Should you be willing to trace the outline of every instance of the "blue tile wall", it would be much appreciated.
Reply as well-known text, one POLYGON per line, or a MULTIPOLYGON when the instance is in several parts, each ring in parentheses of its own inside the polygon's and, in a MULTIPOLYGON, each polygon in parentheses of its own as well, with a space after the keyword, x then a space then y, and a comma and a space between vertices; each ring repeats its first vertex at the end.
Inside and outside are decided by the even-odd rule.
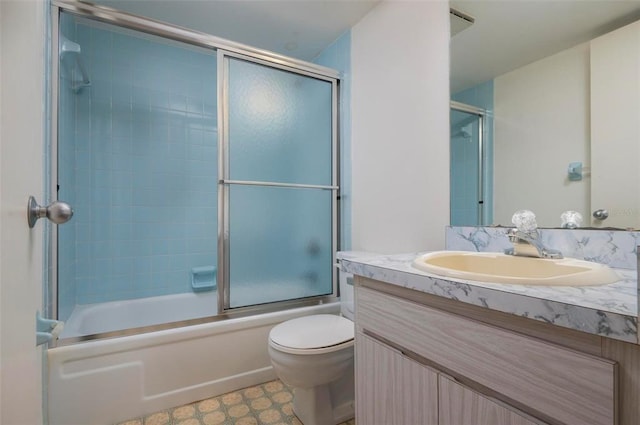
POLYGON ((75 283, 71 274, 61 275, 59 284, 68 305, 75 291, 75 303, 84 304, 186 292, 190 291, 190 271, 192 267, 217 265, 217 153, 216 62, 215 53, 173 43, 169 44, 150 37, 140 38, 122 30, 112 31, 107 26, 93 27, 77 22, 73 36, 80 45, 93 85, 71 96, 76 109, 61 106, 60 111, 73 115, 60 119, 75 121, 74 134, 59 155, 70 162, 69 171, 59 168, 60 193, 69 194, 75 205, 74 226, 64 226, 69 232, 61 232, 60 261, 72 263, 75 248, 75 283))
POLYGON ((340 141, 340 215, 340 250, 349 250, 351 246, 351 210, 352 206, 351 193, 351 32, 347 31, 315 58, 314 62, 320 65, 332 68, 341 72, 340 96, 340 129, 339 133, 340 141))
MULTIPOLYGON (((493 115, 494 106, 493 80, 486 82, 452 95, 452 100, 482 108, 487 111, 487 125, 485 129, 485 172, 484 191, 485 195, 484 202, 485 206, 483 218, 485 224, 491 224, 493 220, 493 115)), ((459 188, 461 193, 476 193, 475 187, 477 180, 477 169, 461 163, 459 167, 452 167, 451 184, 459 188)), ((463 225, 478 224, 475 211, 470 211, 464 206, 469 203, 462 199, 452 199, 451 211, 452 225, 463 225)), ((469 158, 469 152, 463 152, 464 149, 471 149, 475 152, 474 146, 462 143, 455 143, 452 139, 452 158, 469 158)))
MULTIPOLYGON (((62 112, 59 116, 58 137, 58 169, 63 170, 75 170, 75 129, 74 116, 76 95, 72 90, 72 81, 76 80, 73 58, 68 56, 60 63, 59 76, 59 88, 58 109, 62 112)), ((67 320, 76 304, 76 259, 75 226, 72 222, 64 226, 60 226, 58 247, 58 280, 63 283, 58 287, 58 319, 67 320)), ((61 173, 58 182, 61 188, 58 194, 58 199, 65 201, 74 206, 76 205, 76 188, 73 173, 61 173)), ((62 14, 59 24, 59 32, 70 40, 74 40, 76 35, 75 26, 72 17, 66 14, 62 14)))

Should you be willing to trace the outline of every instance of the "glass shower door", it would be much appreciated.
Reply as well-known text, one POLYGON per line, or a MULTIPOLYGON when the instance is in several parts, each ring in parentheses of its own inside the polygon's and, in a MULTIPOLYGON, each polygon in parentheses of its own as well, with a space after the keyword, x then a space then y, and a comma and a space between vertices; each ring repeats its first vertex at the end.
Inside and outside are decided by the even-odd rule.
POLYGON ((336 148, 336 81, 303 74, 225 55, 224 62, 225 124, 223 165, 221 173, 221 195, 224 199, 221 246, 222 258, 223 303, 224 310, 282 301, 334 294, 334 256, 336 248, 336 205, 337 199, 336 148))
POLYGON ((452 107, 450 114, 451 131, 450 136, 450 157, 451 225, 481 225, 485 223, 484 216, 484 179, 483 122, 483 116, 477 113, 452 107))
POLYGON ((97 321, 91 329, 67 326, 62 336, 70 338, 212 316, 216 314, 214 279, 217 257, 217 167, 218 163, 217 128, 217 52, 168 39, 61 12, 59 27, 61 42, 73 47, 61 52, 58 91, 57 163, 54 167, 59 198, 73 204, 76 213, 72 222, 59 228, 57 249, 58 317, 68 323, 81 322, 85 309, 99 304, 121 312, 127 300, 131 313, 116 313, 123 320, 97 321), (148 315, 137 312, 143 301, 166 314, 148 315), (79 63, 84 64, 92 84, 85 84, 79 63), (196 272, 208 278, 194 284, 196 272), (188 308, 176 307, 176 303, 187 303, 188 308))

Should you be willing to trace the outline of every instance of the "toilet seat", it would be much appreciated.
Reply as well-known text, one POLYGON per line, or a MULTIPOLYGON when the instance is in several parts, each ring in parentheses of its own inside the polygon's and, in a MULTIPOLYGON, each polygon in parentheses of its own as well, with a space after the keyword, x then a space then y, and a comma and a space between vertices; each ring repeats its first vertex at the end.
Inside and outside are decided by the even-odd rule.
POLYGON ((326 314, 321 314, 302 317, 286 321, 274 327, 269 334, 269 343, 274 349, 287 353, 305 355, 321 354, 337 351, 354 345, 354 323, 341 316, 326 314))

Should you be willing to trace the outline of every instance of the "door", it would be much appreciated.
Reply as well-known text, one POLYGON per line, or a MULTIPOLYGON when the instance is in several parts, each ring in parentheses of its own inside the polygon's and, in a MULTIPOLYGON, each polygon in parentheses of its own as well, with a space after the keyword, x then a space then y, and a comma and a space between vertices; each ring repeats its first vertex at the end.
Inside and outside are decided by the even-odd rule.
POLYGON ((439 375, 439 425, 471 425, 480 424, 503 425, 536 425, 542 422, 531 420, 500 402, 494 401, 459 384, 441 375, 439 375))
POLYGON ((337 84, 335 80, 224 54, 223 64, 224 86, 223 166, 221 173, 221 188, 223 211, 223 245, 219 251, 223 254, 222 265, 224 310, 270 303, 331 295, 335 293, 335 271, 333 267, 337 236, 336 102, 337 84))
POLYGON ((438 373, 405 356, 400 352, 358 331, 356 335, 355 365, 356 369, 356 416, 358 423, 369 424, 385 424, 392 425, 415 424, 434 425, 438 424, 438 373))
POLYGON ((43 252, 43 223, 38 223, 34 229, 29 229, 26 219, 27 196, 33 195, 43 202, 43 181, 44 90, 45 2, 27 1, 1 1, 0 6, 0 112, 0 328, 0 424, 37 424, 43 422, 42 396, 43 350, 35 345, 36 311, 42 310, 43 252))
POLYGON ((485 200, 488 180, 485 175, 487 170, 483 135, 484 129, 484 112, 480 109, 456 102, 452 102, 450 114, 451 129, 450 136, 450 172, 451 214, 450 221, 451 225, 480 225, 491 222, 491 210, 490 205, 485 205, 485 200))

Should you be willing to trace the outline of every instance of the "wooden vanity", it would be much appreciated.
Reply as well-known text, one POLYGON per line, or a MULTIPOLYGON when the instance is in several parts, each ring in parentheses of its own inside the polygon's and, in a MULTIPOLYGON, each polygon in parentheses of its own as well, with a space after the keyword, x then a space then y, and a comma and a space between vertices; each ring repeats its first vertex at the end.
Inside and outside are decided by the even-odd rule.
POLYGON ((367 425, 520 425, 543 424, 592 425, 640 425, 640 345, 555 325, 393 284, 391 275, 385 274, 387 282, 373 278, 371 273, 358 274, 356 269, 355 285, 356 339, 356 417, 359 423, 367 425))

